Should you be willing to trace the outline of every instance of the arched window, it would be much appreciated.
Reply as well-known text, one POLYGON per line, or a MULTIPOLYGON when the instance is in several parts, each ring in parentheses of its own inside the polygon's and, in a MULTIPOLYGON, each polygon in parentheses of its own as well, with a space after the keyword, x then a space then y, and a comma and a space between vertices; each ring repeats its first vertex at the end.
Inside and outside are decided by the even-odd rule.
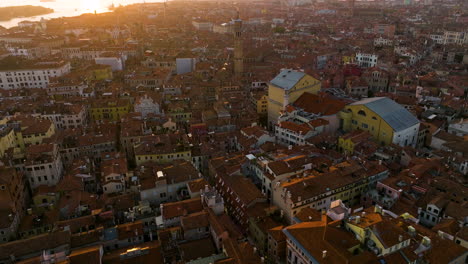
POLYGON ((363 110, 359 110, 358 113, 359 115, 366 116, 366 114, 363 110))

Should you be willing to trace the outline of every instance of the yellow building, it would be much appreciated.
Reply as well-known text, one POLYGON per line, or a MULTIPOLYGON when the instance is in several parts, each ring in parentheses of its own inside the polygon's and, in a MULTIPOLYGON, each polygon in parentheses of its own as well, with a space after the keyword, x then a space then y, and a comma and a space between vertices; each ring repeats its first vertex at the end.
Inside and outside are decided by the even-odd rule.
POLYGON ((169 109, 166 113, 167 116, 171 118, 171 120, 173 120, 177 122, 187 122, 191 119, 192 115, 192 113, 185 108, 181 107, 176 107, 169 109))
POLYGON ((295 102, 303 93, 308 92, 313 94, 317 94, 321 88, 321 82, 311 76, 299 71, 289 70, 286 69, 281 71, 269 84, 268 93, 268 124, 271 129, 276 123, 280 114, 285 108, 288 105, 295 102))
POLYGON ((370 133, 366 131, 360 130, 356 130, 339 137, 338 142, 338 148, 342 153, 349 154, 353 154, 356 146, 357 146, 362 143, 366 143, 371 137, 370 133))
POLYGON ((22 152, 27 145, 34 145, 41 144, 43 140, 51 137, 55 134, 55 126, 50 120, 46 119, 37 118, 29 116, 18 116, 11 118, 8 122, 10 127, 14 127, 14 136, 15 148, 19 148, 22 152))
POLYGON ((255 93, 252 92, 251 94, 251 98, 252 102, 256 109, 258 114, 262 115, 266 115, 267 114, 268 106, 268 97, 266 92, 262 91, 261 92, 255 93))
POLYGON ((346 229, 350 230, 355 235, 357 239, 364 243, 378 256, 385 256, 396 252, 397 251, 410 245, 411 238, 410 233, 405 230, 403 226, 399 225, 391 216, 382 216, 382 208, 377 206, 378 207, 374 207, 374 212, 369 210, 353 215, 346 223, 346 229))
POLYGON ((12 128, 8 127, 5 125, 0 125, 0 158, 2 158, 7 150, 16 146, 16 142, 14 130, 12 128))
POLYGON ((419 126, 419 120, 415 117, 407 110, 402 106, 390 99, 385 97, 377 97, 373 98, 369 98, 347 105, 340 113, 340 128, 346 132, 358 130, 362 130, 367 131, 371 134, 375 141, 382 145, 387 145, 393 143, 402 146, 413 146, 417 143, 419 126))
POLYGON ((343 56, 342 57, 342 63, 345 64, 350 64, 355 62, 355 56, 353 55, 348 55, 350 56, 345 55, 343 56))
POLYGON ((103 65, 97 64, 88 68, 88 80, 94 80, 98 81, 103 80, 111 80, 113 79, 113 75, 111 66, 107 65, 103 65))
POLYGON ((37 189, 35 193, 32 198, 35 209, 36 210, 40 212, 43 212, 52 208, 56 204, 60 197, 59 193, 55 191, 55 187, 45 186, 47 185, 42 185, 37 188, 37 189))
POLYGON ((352 160, 349 160, 330 167, 328 172, 322 173, 313 173, 305 177, 291 178, 278 184, 272 183, 272 203, 277 206, 283 211, 286 218, 291 222, 297 213, 304 208, 313 208, 320 211, 329 209, 332 202, 336 200, 340 200, 348 206, 353 206, 361 203, 361 197, 365 190, 374 185, 378 181, 388 177, 388 169, 377 162, 369 162, 364 165, 352 160), (316 188, 311 186, 322 186, 322 188, 316 188))
POLYGON ((134 148, 136 165, 139 166, 146 162, 166 163, 171 162, 175 160, 182 160, 191 161, 191 150, 187 139, 177 134, 163 134, 146 137, 141 139, 140 143, 136 144, 134 148))
POLYGON ((89 110, 89 115, 94 122, 99 121, 97 122, 106 121, 110 121, 112 122, 119 121, 121 117, 131 111, 131 106, 128 100, 122 99, 111 99, 109 100, 97 100, 93 102, 89 110))
POLYGON ((144 163, 150 161, 156 162, 159 163, 168 163, 173 161, 182 159, 184 160, 191 161, 191 151, 189 150, 184 150, 180 151, 161 152, 149 153, 135 152, 136 165, 139 166, 144 163))

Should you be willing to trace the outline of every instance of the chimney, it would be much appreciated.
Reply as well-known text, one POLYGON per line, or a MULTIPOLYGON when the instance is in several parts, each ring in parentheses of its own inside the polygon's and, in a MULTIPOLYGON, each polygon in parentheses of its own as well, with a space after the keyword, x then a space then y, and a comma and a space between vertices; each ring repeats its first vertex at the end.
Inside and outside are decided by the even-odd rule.
POLYGON ((422 240, 422 244, 427 247, 429 247, 431 244, 431 239, 429 238, 430 237, 424 236, 422 240))
POLYGON ((322 253, 322 258, 326 258, 327 254, 327 250, 323 250, 322 253))
POLYGON ((408 232, 411 236, 415 236, 416 235, 416 231, 414 227, 412 226, 408 226, 408 232))
POLYGON ((321 212, 321 218, 322 222, 326 225, 328 225, 328 217, 326 213, 326 210, 323 209, 321 212))
POLYGON ((402 242, 403 240, 403 235, 400 234, 399 237, 399 242, 402 242))
POLYGON ((378 205, 375 205, 374 210, 375 213, 382 213, 382 207, 378 205))
POLYGON ((355 222, 357 223, 355 224, 359 224, 360 222, 360 216, 356 216, 355 222))
POLYGON ((438 231, 438 236, 442 238, 445 238, 444 233, 443 231, 439 230, 438 231))

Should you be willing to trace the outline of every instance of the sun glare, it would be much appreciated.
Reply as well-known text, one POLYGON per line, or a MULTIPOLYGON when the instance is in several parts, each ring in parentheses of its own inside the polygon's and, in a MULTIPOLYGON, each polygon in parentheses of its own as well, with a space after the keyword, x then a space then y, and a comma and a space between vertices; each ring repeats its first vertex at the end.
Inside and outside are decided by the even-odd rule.
POLYGON ((95 10, 99 10, 101 6, 100 5, 100 0, 81 0, 81 9, 84 10, 94 12, 95 10))

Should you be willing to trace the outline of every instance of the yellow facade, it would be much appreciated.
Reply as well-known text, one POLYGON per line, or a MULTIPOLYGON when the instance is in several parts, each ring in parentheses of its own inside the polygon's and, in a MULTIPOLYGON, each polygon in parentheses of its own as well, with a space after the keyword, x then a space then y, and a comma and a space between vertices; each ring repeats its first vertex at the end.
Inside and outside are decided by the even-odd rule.
POLYGON ((122 116, 130 112, 130 105, 126 102, 122 101, 116 102, 110 101, 106 101, 108 102, 97 103, 92 106, 89 110, 89 114, 93 121, 110 121, 112 122, 119 121, 122 116))
POLYGON ((150 154, 140 155, 136 154, 135 157, 136 162, 137 166, 139 166, 144 163, 150 161, 152 161, 160 163, 166 163, 171 162, 175 160, 178 160, 183 159, 187 161, 191 161, 191 152, 190 150, 187 150, 183 151, 170 153, 156 154, 150 154))
MULTIPOLYGON (((336 200, 341 200, 347 204, 351 206, 357 205, 360 201, 359 198, 354 198, 357 194, 362 193, 362 190, 368 186, 368 182, 366 181, 364 182, 359 183, 361 184, 355 183, 357 184, 353 187, 350 185, 345 186, 339 189, 342 191, 337 191, 337 192, 333 194, 333 199, 336 200)), ((311 207, 311 203, 304 203, 303 205, 295 207, 294 208, 293 214, 294 214, 305 208, 311 207)), ((326 198, 322 198, 323 202, 325 203, 328 197, 326 198)), ((319 199, 314 202, 322 201, 319 199)))
POLYGON ((264 95, 257 99, 255 99, 256 103, 256 107, 258 115, 259 114, 266 114, 268 109, 268 96, 266 95, 264 95))
POLYGON ((342 63, 345 64, 350 64, 355 62, 355 57, 351 55, 352 56, 342 56, 342 63))
MULTIPOLYGON (((304 74, 301 78, 297 80, 291 88, 280 87, 272 83, 269 84, 268 93, 268 102, 267 104, 269 125, 271 126, 275 124, 280 114, 288 104, 294 103, 302 94, 306 92, 314 94, 318 94, 321 88, 321 82, 309 75, 304 74)), ((282 71, 279 76, 286 76, 290 71, 282 71)), ((275 79, 279 78, 277 76, 275 79)))
POLYGON ((6 128, 6 126, 3 131, 0 131, 0 158, 2 158, 8 149, 16 146, 16 140, 14 130, 10 128, 6 128))
POLYGON ((44 211, 52 208, 50 207, 54 205, 55 205, 59 197, 58 194, 52 193, 45 193, 41 194, 38 194, 33 197, 33 202, 36 210, 39 211, 44 211))
POLYGON ((105 65, 96 65, 95 67, 91 68, 89 74, 88 79, 90 80, 94 80, 98 81, 103 80, 109 80, 113 79, 113 75, 111 66, 105 65))
POLYGON ((190 120, 192 116, 192 114, 191 112, 187 112, 182 108, 175 108, 177 109, 172 109, 172 111, 168 111, 167 115, 173 120, 177 122, 186 122, 190 120))
POLYGON ((393 137, 394 132, 391 126, 384 121, 380 116, 376 114, 364 105, 348 105, 340 112, 340 116, 342 123, 342 128, 345 132, 354 131, 359 129, 361 130, 368 131, 372 136, 379 144, 386 145, 392 143, 393 137))
POLYGON ((364 228, 352 222, 347 222, 346 225, 347 228, 357 235, 361 243, 366 243, 367 239, 373 241, 375 245, 375 247, 379 249, 379 255, 387 255, 395 252, 396 251, 409 245, 410 241, 409 239, 400 241, 394 245, 387 245, 387 247, 383 244, 379 238, 374 232, 371 225, 364 228))
POLYGON ((351 139, 345 139, 342 137, 340 137, 338 141, 338 146, 340 150, 342 150, 343 153, 353 154, 354 152, 354 144, 351 139))
POLYGON ((23 151, 27 145, 35 145, 40 144, 44 141, 42 140, 52 137, 55 133, 55 125, 51 122, 50 121, 50 125, 45 133, 23 134, 24 129, 22 126, 21 131, 15 132, 16 147, 18 147, 23 151))

